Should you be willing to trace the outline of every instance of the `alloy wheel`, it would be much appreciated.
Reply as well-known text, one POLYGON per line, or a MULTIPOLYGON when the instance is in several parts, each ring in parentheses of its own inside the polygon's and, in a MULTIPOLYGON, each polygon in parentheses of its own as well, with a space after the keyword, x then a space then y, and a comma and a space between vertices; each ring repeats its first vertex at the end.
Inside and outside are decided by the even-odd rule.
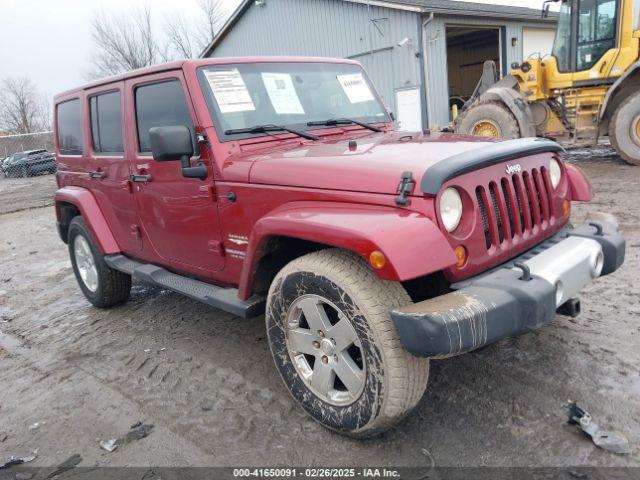
POLYGON ((366 378, 364 352, 362 345, 353 326, 345 314, 335 305, 319 295, 306 294, 296 299, 289 308, 286 321, 287 328, 286 337, 287 348, 294 367, 309 389, 322 400, 335 406, 346 406, 356 401, 363 392, 366 378))

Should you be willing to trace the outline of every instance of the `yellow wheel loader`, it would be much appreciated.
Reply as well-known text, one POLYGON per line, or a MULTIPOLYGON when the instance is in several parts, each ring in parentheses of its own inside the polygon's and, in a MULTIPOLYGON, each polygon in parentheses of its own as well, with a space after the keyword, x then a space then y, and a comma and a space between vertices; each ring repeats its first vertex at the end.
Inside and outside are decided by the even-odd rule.
POLYGON ((550 3, 560 2, 557 30, 552 54, 544 57, 532 56, 520 65, 512 65, 511 74, 497 81, 495 64, 486 61, 484 73, 473 95, 454 122, 454 128, 457 133, 489 136, 507 139, 535 136, 547 137, 572 146, 587 146, 596 144, 599 138, 608 135, 613 146, 623 159, 631 164, 640 165, 640 66, 639 51, 640 29, 640 0, 546 0, 542 15, 548 15, 550 3))

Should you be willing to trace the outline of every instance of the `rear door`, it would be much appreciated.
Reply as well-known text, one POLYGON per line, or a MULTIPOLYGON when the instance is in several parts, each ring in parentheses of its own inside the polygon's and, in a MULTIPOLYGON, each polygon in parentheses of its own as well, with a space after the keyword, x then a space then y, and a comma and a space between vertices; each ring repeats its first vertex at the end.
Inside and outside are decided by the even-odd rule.
POLYGON ((125 156, 123 128, 124 97, 123 93, 124 82, 119 82, 88 91, 86 92, 86 109, 89 126, 89 170, 88 174, 91 184, 91 189, 106 219, 124 252, 134 254, 142 250, 142 238, 137 227, 138 223, 133 194, 133 190, 129 179, 131 174, 130 165, 125 156))
POLYGON ((224 268, 224 259, 221 249, 221 237, 216 200, 214 193, 210 152, 205 146, 200 150, 195 134, 195 127, 198 123, 181 70, 129 80, 126 82, 128 135, 126 148, 133 174, 138 176, 133 184, 133 188, 140 228, 144 238, 143 255, 148 261, 159 263, 206 278, 214 271, 224 268), (184 125, 192 131, 195 156, 190 162, 195 166, 197 162, 202 162, 209 168, 209 175, 206 180, 183 178, 180 161, 169 161, 159 162, 153 159, 149 140, 149 129, 153 127, 184 125))

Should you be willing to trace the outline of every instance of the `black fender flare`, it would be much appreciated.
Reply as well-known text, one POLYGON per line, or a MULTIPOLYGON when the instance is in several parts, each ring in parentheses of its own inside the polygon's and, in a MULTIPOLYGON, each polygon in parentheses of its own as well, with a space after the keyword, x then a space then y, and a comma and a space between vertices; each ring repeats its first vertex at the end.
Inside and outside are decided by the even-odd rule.
POLYGON ((536 137, 536 131, 533 120, 533 116, 528 102, 525 96, 516 89, 511 86, 501 85, 502 81, 492 87, 480 97, 482 101, 498 101, 505 105, 505 106, 515 118, 519 126, 521 137, 536 137))

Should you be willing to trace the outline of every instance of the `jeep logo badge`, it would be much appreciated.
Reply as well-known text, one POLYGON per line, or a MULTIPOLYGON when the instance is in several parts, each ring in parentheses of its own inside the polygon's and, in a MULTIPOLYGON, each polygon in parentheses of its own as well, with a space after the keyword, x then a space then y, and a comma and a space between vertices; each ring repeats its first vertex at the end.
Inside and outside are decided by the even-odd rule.
POLYGON ((522 169, 521 165, 519 164, 516 164, 512 165, 507 165, 506 169, 506 173, 509 174, 517 173, 521 173, 522 169))

